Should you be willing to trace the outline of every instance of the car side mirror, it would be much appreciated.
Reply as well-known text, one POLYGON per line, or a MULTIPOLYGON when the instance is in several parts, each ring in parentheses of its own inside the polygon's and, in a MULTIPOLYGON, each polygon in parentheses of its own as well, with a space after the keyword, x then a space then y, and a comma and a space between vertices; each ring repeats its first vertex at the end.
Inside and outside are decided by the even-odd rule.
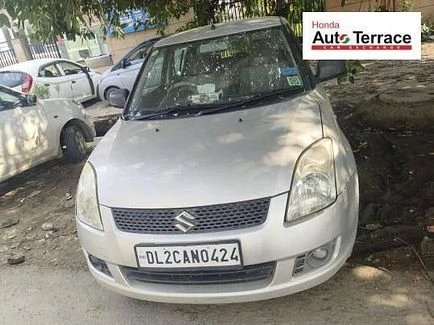
POLYGON ((29 94, 25 95, 20 98, 21 106, 26 107, 32 106, 36 105, 37 101, 37 96, 33 94, 29 94))
POLYGON ((122 69, 124 69, 132 64, 125 59, 123 59, 122 61, 121 59, 121 63, 120 65, 122 69))
POLYGON ((112 91, 109 95, 109 102, 111 106, 123 109, 125 105, 130 92, 128 89, 119 89, 112 91))
POLYGON ((83 67, 83 71, 86 72, 90 72, 90 68, 88 66, 84 66, 86 67, 83 67))
POLYGON ((322 60, 318 62, 316 78, 317 82, 320 82, 336 78, 346 72, 346 66, 345 61, 337 60, 322 60))

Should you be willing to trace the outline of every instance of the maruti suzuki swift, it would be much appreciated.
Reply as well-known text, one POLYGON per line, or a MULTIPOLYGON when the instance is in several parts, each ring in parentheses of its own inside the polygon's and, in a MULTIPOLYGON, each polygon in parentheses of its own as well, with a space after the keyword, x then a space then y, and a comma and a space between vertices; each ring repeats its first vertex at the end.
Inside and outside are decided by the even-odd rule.
POLYGON ((178 303, 224 303, 262 300, 290 294, 316 286, 333 276, 350 256, 355 241, 358 216, 358 178, 352 150, 337 123, 331 105, 320 83, 344 72, 344 64, 336 61, 320 61, 315 76, 301 56, 300 45, 285 20, 276 16, 207 26, 172 35, 155 43, 142 67, 131 93, 121 89, 111 94, 111 103, 124 107, 122 116, 96 147, 83 168, 76 194, 76 216, 79 239, 91 273, 103 285, 123 295, 151 301, 178 303))

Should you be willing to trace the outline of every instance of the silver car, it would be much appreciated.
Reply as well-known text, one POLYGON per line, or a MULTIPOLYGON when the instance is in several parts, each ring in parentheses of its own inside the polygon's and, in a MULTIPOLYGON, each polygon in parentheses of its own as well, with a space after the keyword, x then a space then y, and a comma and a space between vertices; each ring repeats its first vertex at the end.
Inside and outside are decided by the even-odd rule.
POLYGON ((114 65, 108 70, 103 73, 98 84, 98 96, 100 100, 109 100, 110 96, 110 93, 118 89, 124 88, 130 90, 132 89, 133 85, 141 66, 145 59, 151 47, 160 38, 152 38, 141 43, 122 57, 120 61, 114 65))
POLYGON ((320 62, 316 76, 302 59, 299 44, 284 19, 269 17, 207 26, 166 37, 155 44, 141 70, 132 93, 120 89, 110 97, 119 106, 125 105, 122 117, 100 142, 85 165, 78 183, 76 213, 79 238, 91 272, 101 284, 121 294, 145 300, 178 303, 223 303, 262 300, 290 294, 318 285, 333 276, 343 265, 352 252, 357 230, 359 194, 356 167, 351 148, 338 126, 331 105, 319 82, 335 77, 344 71, 343 63, 334 61, 320 62))

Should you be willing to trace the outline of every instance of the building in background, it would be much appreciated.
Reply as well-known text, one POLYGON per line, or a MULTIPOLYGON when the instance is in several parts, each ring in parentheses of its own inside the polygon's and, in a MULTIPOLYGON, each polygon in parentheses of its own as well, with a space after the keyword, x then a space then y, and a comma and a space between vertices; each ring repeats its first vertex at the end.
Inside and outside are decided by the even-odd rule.
MULTIPOLYGON (((158 36, 157 29, 152 26, 145 27, 143 24, 137 24, 137 19, 141 19, 143 23, 149 17, 142 11, 134 11, 130 16, 126 15, 123 16, 123 22, 127 25, 124 30, 125 34, 124 38, 119 39, 110 34, 107 37, 107 43, 113 62, 117 62, 123 55, 140 43, 148 39, 158 36)), ((193 11, 191 11, 184 16, 183 16, 178 20, 169 20, 165 30, 164 29, 165 34, 169 34, 173 33, 188 22, 193 19, 193 11)))

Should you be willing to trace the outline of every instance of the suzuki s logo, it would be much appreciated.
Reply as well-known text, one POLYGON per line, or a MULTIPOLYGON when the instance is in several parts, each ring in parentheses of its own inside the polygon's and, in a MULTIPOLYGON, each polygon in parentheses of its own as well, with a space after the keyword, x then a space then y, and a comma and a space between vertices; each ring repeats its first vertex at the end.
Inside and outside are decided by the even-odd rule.
POLYGON ((181 213, 174 218, 176 222, 175 227, 179 230, 185 233, 189 231, 197 225, 194 223, 195 217, 185 211, 182 211, 181 213))

